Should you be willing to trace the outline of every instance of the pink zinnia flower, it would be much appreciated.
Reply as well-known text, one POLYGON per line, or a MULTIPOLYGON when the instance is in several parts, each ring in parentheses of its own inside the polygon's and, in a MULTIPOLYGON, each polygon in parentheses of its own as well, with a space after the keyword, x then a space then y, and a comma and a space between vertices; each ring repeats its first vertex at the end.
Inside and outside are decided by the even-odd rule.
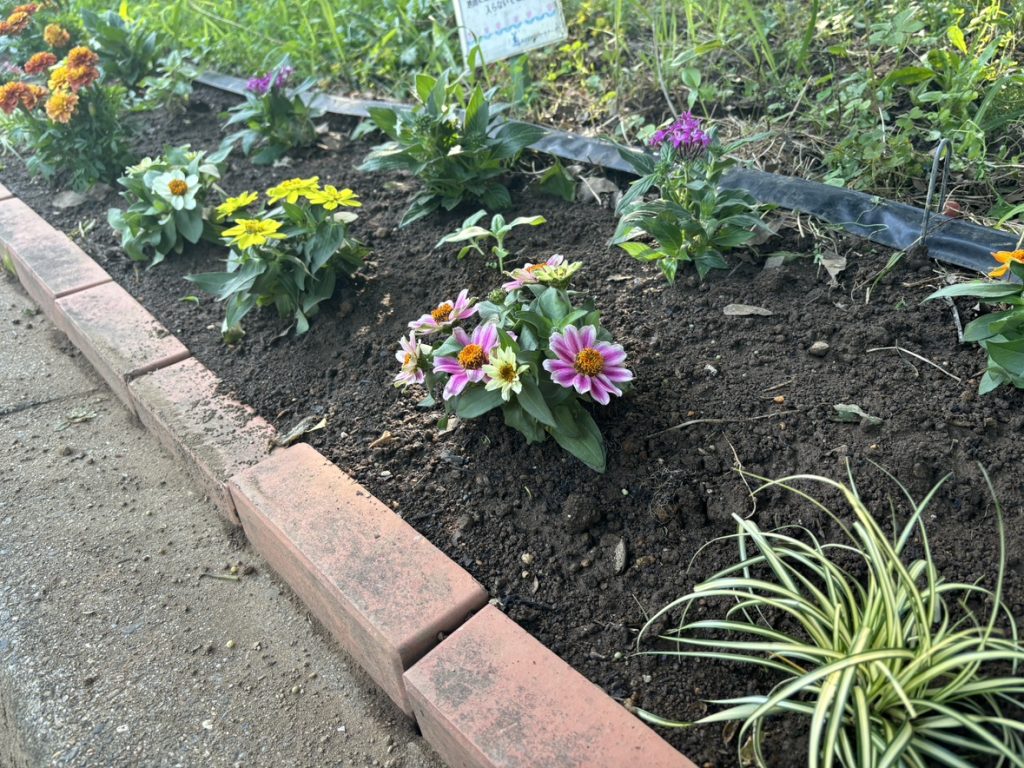
POLYGON ((405 388, 411 385, 424 383, 425 373, 421 366, 424 357, 431 352, 431 347, 418 342, 414 332, 410 332, 409 336, 400 339, 400 348, 395 354, 396 359, 402 364, 401 370, 394 378, 394 386, 405 388))
POLYGON ((423 315, 417 320, 409 323, 409 328, 418 333, 429 334, 445 330, 457 321, 469 318, 477 312, 476 308, 468 297, 468 290, 463 289, 459 294, 455 301, 446 301, 441 303, 431 312, 423 315))
POLYGON ((543 263, 537 264, 526 263, 522 268, 512 270, 508 275, 514 279, 502 285, 502 289, 507 292, 511 292, 520 288, 527 284, 537 283, 538 281, 534 273, 542 268, 561 265, 564 260, 564 256, 556 254, 543 263))
POLYGON ((581 330, 569 324, 562 333, 552 333, 549 342, 550 348, 557 358, 543 360, 543 366, 550 374, 555 383, 566 388, 574 388, 581 394, 590 394, 595 401, 603 405, 609 404, 611 394, 621 397, 622 391, 616 385, 631 381, 634 375, 623 366, 626 356, 622 346, 597 340, 597 332, 595 326, 585 326, 581 330))
POLYGON ((490 354, 498 343, 498 333, 495 325, 489 323, 477 327, 470 336, 461 328, 454 329, 454 336, 462 347, 456 357, 443 357, 434 359, 434 372, 439 373, 447 373, 450 377, 443 391, 443 398, 447 400, 460 394, 468 384, 482 381, 485 377, 482 367, 489 362, 490 354))

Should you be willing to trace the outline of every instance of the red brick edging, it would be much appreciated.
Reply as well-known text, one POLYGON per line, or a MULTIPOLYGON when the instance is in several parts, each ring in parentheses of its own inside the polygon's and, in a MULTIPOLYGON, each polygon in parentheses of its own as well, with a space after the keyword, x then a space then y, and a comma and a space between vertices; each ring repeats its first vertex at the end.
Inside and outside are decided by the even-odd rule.
POLYGON ((250 542, 399 707, 417 720, 426 739, 452 768, 630 768, 695 768, 693 763, 493 606, 489 606, 484 588, 385 505, 307 444, 269 452, 275 430, 248 407, 218 392, 219 379, 83 251, 0 185, 0 250, 9 257, 24 288, 56 326, 66 334, 132 412, 176 456, 231 523, 240 524, 250 542))

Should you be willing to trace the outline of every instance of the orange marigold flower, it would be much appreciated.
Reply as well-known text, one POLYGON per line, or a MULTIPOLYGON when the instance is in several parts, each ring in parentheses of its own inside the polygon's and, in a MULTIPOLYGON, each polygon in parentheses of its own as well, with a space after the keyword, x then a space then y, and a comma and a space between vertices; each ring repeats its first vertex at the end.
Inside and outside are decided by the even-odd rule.
POLYGON ((30 14, 34 14, 39 8, 39 5, 35 3, 28 4, 20 5, 13 9, 13 12, 22 12, 30 14))
POLYGON ((19 104, 21 99, 21 95, 25 89, 25 84, 20 82, 14 81, 0 86, 0 110, 9 116, 19 104))
POLYGON ((50 24, 45 27, 43 35, 45 42, 52 47, 56 49, 62 48, 70 42, 70 33, 58 24, 50 24))
POLYGON ((48 86, 51 91, 66 90, 70 88, 68 67, 65 64, 51 71, 48 86))
POLYGON ((91 84, 99 79, 100 74, 97 68, 90 66, 70 67, 67 72, 67 81, 72 90, 76 91, 91 84))
POLYGON ((79 99, 78 94, 64 90, 58 90, 51 95, 46 104, 46 111, 48 116, 52 121, 65 124, 69 122, 77 107, 79 99))
POLYGON ((85 46, 79 46, 72 49, 67 55, 66 64, 69 69, 84 67, 94 67, 97 63, 99 58, 98 55, 85 46))
POLYGON ((23 11, 15 11, 6 19, 6 25, 5 34, 20 34, 29 25, 31 18, 30 14, 23 11))
POLYGON ((20 96, 22 106, 29 111, 34 110, 38 105, 41 100, 47 96, 49 92, 45 87, 33 84, 28 84, 20 96))
POLYGON ((24 66, 25 73, 34 75, 42 72, 57 63, 57 57, 51 52, 43 51, 45 52, 39 52, 31 56, 24 66))
POLYGON ((1024 264, 1024 250, 1016 250, 1014 251, 1000 251, 992 253, 993 258, 1001 265, 988 273, 989 278, 998 278, 1002 277, 1009 271, 1011 263, 1015 262, 1020 264, 1024 264))

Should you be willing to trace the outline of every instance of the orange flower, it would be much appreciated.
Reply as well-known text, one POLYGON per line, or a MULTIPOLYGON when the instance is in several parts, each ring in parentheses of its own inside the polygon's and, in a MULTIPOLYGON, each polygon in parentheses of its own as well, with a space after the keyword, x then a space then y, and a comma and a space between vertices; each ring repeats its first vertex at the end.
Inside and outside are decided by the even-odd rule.
POLYGON ((1017 250, 1013 251, 999 251, 992 254, 993 258, 1002 265, 988 272, 989 278, 998 278, 1002 277, 1009 271, 1011 263, 1015 263, 1024 264, 1024 250, 1017 250))
POLYGON ((58 90, 51 95, 46 104, 46 108, 47 114, 52 121, 65 124, 69 122, 77 107, 79 99, 78 94, 63 90, 58 90))
POLYGON ((9 116, 19 104, 26 87, 24 83, 14 81, 0 86, 0 110, 9 116))
POLYGON ((31 4, 20 5, 14 8, 12 12, 23 12, 29 14, 33 14, 39 9, 39 5, 35 3, 29 3, 31 4))
POLYGON ((70 67, 67 72, 67 82, 73 91, 77 91, 81 88, 89 85, 98 80, 100 74, 97 68, 90 66, 70 67))
POLYGON ((20 34, 29 25, 31 18, 30 14, 24 11, 14 11, 7 19, 5 25, 4 34, 20 34))
POLYGON ((44 51, 35 54, 31 56, 24 66, 25 73, 33 75, 42 72, 57 63, 57 58, 53 53, 44 51))
POLYGON ((56 49, 66 46, 70 41, 70 33, 58 24, 50 24, 45 27, 43 36, 46 43, 56 49))
POLYGON ((66 90, 70 88, 68 68, 65 64, 51 71, 48 86, 51 91, 66 90))
POLYGON ((83 67, 94 67, 97 63, 99 58, 97 54, 92 51, 88 48, 83 46, 79 46, 72 49, 67 55, 66 64, 69 69, 73 69, 83 67))
POLYGON ((21 104, 29 111, 34 110, 38 105, 41 100, 47 96, 49 92, 45 87, 33 84, 28 84, 21 94, 21 104))

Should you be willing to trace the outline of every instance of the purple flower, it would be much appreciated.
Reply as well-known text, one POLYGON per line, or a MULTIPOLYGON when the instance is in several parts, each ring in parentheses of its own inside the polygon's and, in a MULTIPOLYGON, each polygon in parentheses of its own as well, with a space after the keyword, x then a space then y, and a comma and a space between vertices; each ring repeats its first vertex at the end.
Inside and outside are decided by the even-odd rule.
POLYGON ((247 81, 246 89, 250 92, 258 96, 262 96, 272 89, 280 89, 286 87, 293 72, 294 68, 290 66, 283 66, 278 70, 269 72, 261 76, 255 75, 247 81))
POLYGON ((461 328, 455 328, 454 336, 462 348, 456 357, 443 357, 434 359, 434 373, 447 373, 450 377, 443 390, 443 398, 447 400, 460 394, 468 384, 481 382, 486 377, 482 367, 489 362, 491 352, 498 344, 498 333, 495 325, 489 323, 476 327, 471 337, 461 328))
POLYGON ((595 401, 603 405, 608 405, 611 395, 622 396, 622 391, 617 385, 631 381, 634 374, 623 366, 626 356, 622 346, 596 340, 597 332, 595 326, 585 326, 581 330, 569 324, 562 333, 551 333, 549 345, 556 358, 543 360, 543 365, 555 383, 566 388, 575 388, 579 394, 590 394, 595 401))
POLYGON ((649 144, 652 148, 658 148, 667 142, 681 155, 687 157, 696 157, 704 153, 708 148, 711 142, 711 136, 702 130, 700 120, 688 112, 684 112, 677 120, 667 127, 656 131, 651 137, 649 144))
POLYGON ((273 81, 273 87, 277 89, 286 87, 289 81, 291 76, 294 72, 294 68, 290 66, 283 66, 277 73, 273 81))
POLYGON ((247 82, 246 89, 250 92, 258 96, 265 95, 269 90, 272 75, 269 73, 262 76, 252 76, 247 82))
POLYGON ((468 290, 464 289, 459 294, 455 301, 444 301, 429 313, 423 315, 417 320, 409 323, 409 328, 417 333, 430 334, 446 329, 456 322, 470 317, 477 312, 472 300, 468 299, 468 290))
POLYGON ((400 349, 396 352, 395 357, 402 365, 401 370, 394 378, 394 386, 405 388, 414 384, 422 384, 425 378, 425 372, 422 367, 425 358, 432 350, 430 346, 420 343, 413 332, 409 332, 409 337, 400 339, 400 349))

